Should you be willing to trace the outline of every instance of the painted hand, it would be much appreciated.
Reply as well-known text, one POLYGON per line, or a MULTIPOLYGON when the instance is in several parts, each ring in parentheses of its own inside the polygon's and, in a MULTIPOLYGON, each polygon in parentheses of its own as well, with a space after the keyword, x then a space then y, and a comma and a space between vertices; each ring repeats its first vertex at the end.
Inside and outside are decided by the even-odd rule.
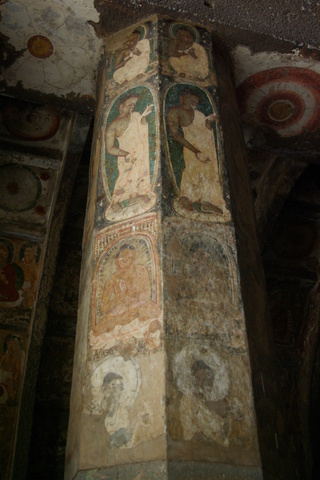
POLYGON ((134 162, 138 159, 137 158, 134 154, 130 153, 126 156, 125 161, 128 163, 132 163, 130 164, 136 163, 134 162))
POLYGON ((146 117, 147 116, 152 112, 152 107, 153 109, 152 105, 148 105, 145 110, 142 114, 142 117, 146 117))
POLYGON ((204 163, 206 163, 210 162, 210 158, 205 155, 201 152, 199 152, 196 154, 196 158, 200 161, 204 163))

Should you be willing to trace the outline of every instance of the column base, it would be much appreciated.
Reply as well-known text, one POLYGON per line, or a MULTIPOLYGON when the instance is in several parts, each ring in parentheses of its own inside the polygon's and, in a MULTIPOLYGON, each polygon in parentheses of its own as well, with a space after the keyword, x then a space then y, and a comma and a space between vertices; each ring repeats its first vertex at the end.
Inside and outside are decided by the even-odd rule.
POLYGON ((172 480, 267 480, 276 480, 271 477, 264 476, 262 469, 258 467, 215 464, 188 462, 174 462, 157 461, 144 463, 114 466, 113 467, 87 470, 78 472, 74 480, 172 480))

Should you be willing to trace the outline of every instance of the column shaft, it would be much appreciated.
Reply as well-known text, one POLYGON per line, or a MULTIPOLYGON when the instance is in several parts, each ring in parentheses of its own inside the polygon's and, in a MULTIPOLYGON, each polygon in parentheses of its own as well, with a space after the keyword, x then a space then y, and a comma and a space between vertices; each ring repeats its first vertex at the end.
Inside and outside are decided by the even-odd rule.
MULTIPOLYGON (((237 152, 245 153, 240 130, 231 129, 235 136, 223 135, 229 124, 222 121, 221 110, 238 119, 233 90, 229 103, 227 93, 232 81, 222 66, 219 80, 211 34, 207 30, 170 19, 152 17, 107 39, 105 61, 99 85, 100 93, 97 108, 85 237, 67 460, 66 479, 79 478, 94 478, 149 479, 262 478, 261 462, 254 405, 245 317, 241 287, 235 218, 236 203, 230 200, 228 169, 240 179, 245 175, 243 163, 229 168, 226 161, 237 162, 237 152)), ((255 235, 250 194, 245 192, 241 209, 247 206, 249 235, 255 235)), ((249 259, 253 264, 258 253, 254 240, 249 259)), ((249 184, 241 181, 234 188, 249 190, 249 184)), ((259 286, 261 270, 253 268, 259 286)), ((240 224, 240 235, 245 235, 246 224, 240 224)), ((265 305, 264 290, 259 305, 265 305)))

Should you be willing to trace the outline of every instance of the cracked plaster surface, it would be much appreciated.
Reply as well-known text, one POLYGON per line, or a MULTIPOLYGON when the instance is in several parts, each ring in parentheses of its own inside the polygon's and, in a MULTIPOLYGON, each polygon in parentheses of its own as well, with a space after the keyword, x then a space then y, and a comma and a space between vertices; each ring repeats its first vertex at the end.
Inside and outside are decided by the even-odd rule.
POLYGON ((92 5, 77 1, 72 2, 68 0, 63 2, 58 0, 35 2, 28 0, 21 2, 15 0, 4 3, 2 13, 2 33, 8 37, 11 44, 18 50, 26 48, 29 39, 35 35, 41 35, 49 39, 53 46, 53 53, 46 58, 35 58, 28 49, 4 72, 3 76, 8 86, 15 86, 18 82, 22 82, 24 88, 36 89, 43 93, 51 93, 62 95, 70 91, 76 94, 94 96, 95 88, 95 73, 100 54, 101 40, 97 39, 93 29, 87 22, 88 19, 97 20, 98 16, 96 11, 92 5))

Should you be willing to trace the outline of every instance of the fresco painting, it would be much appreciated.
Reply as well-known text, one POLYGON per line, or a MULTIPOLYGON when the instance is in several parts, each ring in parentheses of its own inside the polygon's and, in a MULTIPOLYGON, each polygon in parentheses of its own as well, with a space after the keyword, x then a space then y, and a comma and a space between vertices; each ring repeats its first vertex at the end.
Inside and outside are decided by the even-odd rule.
POLYGON ((103 87, 104 105, 98 110, 91 173, 91 183, 87 217, 86 246, 80 305, 82 327, 79 343, 81 347, 76 354, 78 382, 72 402, 81 421, 72 427, 75 432, 72 450, 79 439, 82 465, 107 465, 106 469, 116 466, 122 476, 122 466, 172 457, 176 462, 203 460, 203 454, 218 464, 226 453, 238 463, 241 447, 247 448, 250 465, 254 465, 259 455, 256 444, 248 350, 238 274, 236 247, 229 206, 216 81, 209 52, 210 38, 209 31, 166 20, 149 21, 144 35, 140 28, 123 31, 111 38, 107 53, 106 79, 103 87), (164 34, 159 43, 162 79, 151 70, 153 45, 151 31, 164 34), (164 156, 160 174, 160 150, 164 156), (84 440, 80 431, 87 431, 84 440), (158 231, 161 217, 161 237, 158 231))
POLYGON ((110 439, 111 444, 117 447, 123 447, 127 448, 131 447, 134 440, 134 424, 137 422, 132 422, 130 410, 134 403, 140 390, 141 382, 141 373, 138 363, 133 359, 126 361, 120 356, 111 356, 95 368, 91 377, 92 399, 90 415, 104 415, 104 425, 110 439))
MULTIPOLYGON (((159 271, 158 256, 156 251, 155 240, 148 230, 135 232, 140 223, 137 223, 132 234, 132 225, 122 225, 122 235, 120 225, 112 230, 119 232, 119 237, 108 242, 100 252, 95 271, 92 299, 92 329, 90 333, 90 345, 95 349, 108 349, 116 347, 120 344, 131 344, 133 348, 155 350, 161 345, 160 334, 162 315, 159 294, 159 271)), ((109 229, 108 234, 112 240, 112 233, 109 229)))
POLYGON ((107 88, 108 92, 124 87, 126 87, 133 83, 142 82, 155 73, 155 68, 154 41, 152 37, 152 33, 146 24, 142 24, 137 26, 133 31, 128 32, 121 44, 117 43, 117 39, 111 37, 107 47, 110 52, 108 57, 107 80, 108 78, 107 88))
POLYGON ((184 216, 194 218, 225 222, 230 220, 230 215, 223 196, 222 175, 220 159, 221 155, 221 147, 219 139, 219 121, 216 107, 206 91, 194 85, 188 84, 177 84, 168 88, 165 98, 165 117, 167 140, 167 152, 169 165, 178 195, 173 204, 175 211, 184 216))
POLYGON ((8 145, 14 156, 17 150, 26 154, 29 150, 32 155, 38 152, 40 157, 45 156, 52 156, 52 160, 61 165, 63 153, 69 140, 68 134, 72 126, 72 112, 49 105, 42 105, 16 99, 3 97, 1 102, 0 117, 0 137, 3 151, 8 145))
POLYGON ((247 140, 251 135, 250 142, 254 142, 255 129, 259 126, 261 131, 273 130, 276 134, 267 139, 275 144, 288 137, 288 143, 282 142, 283 146, 289 144, 290 136, 292 143, 294 137, 318 131, 320 125, 319 98, 320 75, 311 69, 286 66, 260 71, 246 78, 237 88, 237 95, 242 119, 246 126, 252 128, 245 131, 247 140))
POLYGON ((5 105, 2 112, 3 122, 10 133, 14 136, 27 141, 38 141, 50 139, 57 133, 60 123, 60 118, 55 109, 47 106, 42 106, 20 102, 18 102, 5 105))
POLYGON ((2 231, 9 235, 23 233, 33 237, 43 237, 46 231, 54 197, 54 190, 56 186, 59 172, 52 162, 47 160, 43 157, 27 154, 1 152, 0 157, 0 219, 2 231))
POLYGON ((6 164, 0 166, 0 186, 1 190, 0 203, 0 209, 12 212, 23 212, 35 207, 41 193, 42 188, 40 179, 33 169, 26 166, 6 164))
POLYGON ((121 85, 135 78, 137 78, 144 73, 149 63, 150 49, 150 43, 148 39, 140 39, 141 34, 138 30, 134 30, 130 35, 123 47, 123 49, 118 52, 115 58, 113 77, 115 81, 121 85))
MULTIPOLYGON (((94 450, 94 455, 102 455, 108 463, 112 464, 115 455, 119 463, 128 456, 127 450, 130 449, 130 455, 138 460, 140 454, 136 455, 134 449, 139 446, 144 449, 146 444, 155 440, 155 446, 164 440, 163 420, 165 407, 163 400, 165 394, 163 377, 159 375, 157 367, 164 366, 164 354, 159 351, 149 355, 144 355, 133 358, 127 355, 111 354, 106 357, 98 358, 90 364, 90 376, 84 386, 85 396, 85 424, 88 431, 88 447, 84 455, 94 450), (95 446, 95 440, 100 439, 95 446)), ((155 451, 150 450, 152 460, 155 451)))
POLYGON ((38 285, 39 267, 39 262, 41 250, 39 245, 32 242, 25 242, 14 239, 11 240, 0 238, 0 307, 5 309, 16 308, 32 309, 35 302, 38 285))
POLYGON ((110 203, 105 213, 106 219, 110 221, 118 221, 147 212, 155 205, 156 195, 153 190, 157 168, 158 156, 156 117, 156 108, 153 94, 150 87, 137 87, 131 89, 118 97, 113 103, 107 116, 105 135, 105 186, 110 203))
MULTIPOLYGON (((201 433, 204 443, 215 444, 215 449, 211 449, 210 454, 212 461, 221 449, 231 449, 236 446, 250 446, 254 437, 254 420, 252 415, 250 395, 250 378, 245 368, 245 360, 240 356, 228 357, 223 354, 215 343, 207 340, 196 341, 186 344, 174 354, 169 367, 173 375, 173 382, 169 386, 169 393, 170 397, 168 409, 169 418, 168 422, 169 434, 175 440, 188 441, 195 445, 198 443, 197 439, 201 433)), ((198 455, 195 451, 194 458, 198 455)))
POLYGON ((170 39, 164 41, 163 49, 162 74, 174 77, 176 81, 181 81, 187 79, 193 82, 198 83, 204 86, 212 85, 216 85, 216 77, 212 70, 211 62, 206 49, 200 42, 200 38, 199 31, 195 28, 189 25, 177 23, 171 24, 169 33, 170 39))
POLYGON ((232 236, 224 233, 217 224, 212 231, 207 230, 206 234, 194 227, 190 228, 179 227, 173 222, 168 222, 166 228, 166 253, 164 265, 165 281, 164 285, 165 295, 165 302, 168 312, 165 316, 165 322, 167 331, 176 336, 193 335, 202 335, 213 337, 223 350, 233 353, 243 353, 247 351, 246 334, 243 322, 243 314, 239 301, 239 291, 236 266, 233 252, 231 247, 234 243, 232 236))
POLYGON ((13 332, 3 331, 0 334, 1 347, 0 362, 0 405, 17 405, 20 391, 22 377, 23 377, 25 362, 25 354, 24 339, 19 335, 13 332))

